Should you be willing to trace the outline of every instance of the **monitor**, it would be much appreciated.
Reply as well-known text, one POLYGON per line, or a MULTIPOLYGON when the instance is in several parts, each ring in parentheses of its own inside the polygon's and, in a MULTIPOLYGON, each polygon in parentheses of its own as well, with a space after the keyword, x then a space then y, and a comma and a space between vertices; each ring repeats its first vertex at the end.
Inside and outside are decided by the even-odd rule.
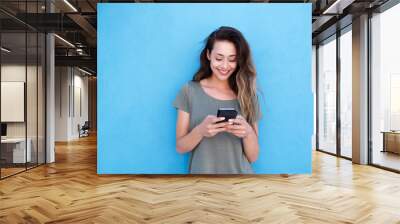
POLYGON ((5 123, 1 123, 1 136, 7 136, 7 124, 5 123))

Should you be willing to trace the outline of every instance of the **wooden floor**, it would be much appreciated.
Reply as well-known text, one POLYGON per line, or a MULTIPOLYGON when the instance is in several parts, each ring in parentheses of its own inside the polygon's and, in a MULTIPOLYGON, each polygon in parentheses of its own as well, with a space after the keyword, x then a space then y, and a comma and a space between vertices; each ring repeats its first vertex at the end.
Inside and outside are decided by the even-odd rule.
POLYGON ((389 152, 382 152, 379 150, 375 150, 373 156, 373 163, 379 165, 386 167, 388 167, 396 170, 400 170, 400 155, 395 153, 389 152))
POLYGON ((26 170, 25 166, 24 168, 1 168, 1 176, 2 178, 10 176, 17 173, 22 172, 26 170))
POLYGON ((0 223, 174 223, 352 223, 400 223, 400 175, 369 166, 354 165, 349 161, 318 152, 313 155, 313 175, 209 176, 182 176, 176 175, 160 176, 128 175, 100 176, 96 174, 96 137, 89 137, 82 140, 65 144, 56 144, 56 163, 39 167, 0 181, 0 223))
POLYGON ((30 164, 28 163, 26 168, 25 165, 25 164, 20 165, 19 163, 18 167, 14 167, 8 168, 10 167, 5 168, 1 168, 1 178, 6 178, 6 177, 14 175, 19 173, 22 172, 26 171, 28 169, 32 169, 38 166, 36 165, 38 164, 30 164))

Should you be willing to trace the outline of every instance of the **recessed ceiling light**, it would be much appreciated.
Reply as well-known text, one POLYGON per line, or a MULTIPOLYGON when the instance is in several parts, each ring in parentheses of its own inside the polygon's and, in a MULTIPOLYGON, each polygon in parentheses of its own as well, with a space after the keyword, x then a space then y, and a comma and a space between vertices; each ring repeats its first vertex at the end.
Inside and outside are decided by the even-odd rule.
POLYGON ((64 1, 73 11, 78 12, 78 10, 69 2, 67 1, 69 0, 64 0, 64 1))
POLYGON ((74 48, 75 48, 75 45, 74 45, 65 39, 60 36, 56 34, 53 35, 68 45, 74 48))
POLYGON ((79 70, 84 73, 91 76, 93 75, 87 71, 82 69, 78 67, 78 71, 79 70))
POLYGON ((7 53, 10 53, 12 51, 4 47, 1 47, 1 51, 3 51, 7 53))
POLYGON ((327 8, 322 14, 342 14, 344 9, 354 2, 356 0, 337 0, 327 8))

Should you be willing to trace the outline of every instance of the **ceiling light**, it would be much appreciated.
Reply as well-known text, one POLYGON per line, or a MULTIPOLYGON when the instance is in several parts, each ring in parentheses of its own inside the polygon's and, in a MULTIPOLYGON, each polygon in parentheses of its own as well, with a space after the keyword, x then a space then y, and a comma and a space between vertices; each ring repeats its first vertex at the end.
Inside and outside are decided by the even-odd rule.
POLYGON ((82 69, 78 67, 78 71, 79 70, 84 73, 91 76, 93 75, 87 71, 82 69))
POLYGON ((74 48, 75 48, 75 45, 74 45, 65 39, 60 36, 56 34, 54 34, 55 36, 56 37, 68 45, 74 48))
POLYGON ((346 8, 356 0, 337 0, 325 10, 324 11, 322 14, 342 14, 344 9, 346 8))
POLYGON ((1 47, 1 51, 3 51, 7 53, 10 53, 12 51, 4 47, 1 47))
POLYGON ((64 0, 64 1, 74 12, 78 12, 78 11, 72 4, 67 1, 69 0, 64 0))

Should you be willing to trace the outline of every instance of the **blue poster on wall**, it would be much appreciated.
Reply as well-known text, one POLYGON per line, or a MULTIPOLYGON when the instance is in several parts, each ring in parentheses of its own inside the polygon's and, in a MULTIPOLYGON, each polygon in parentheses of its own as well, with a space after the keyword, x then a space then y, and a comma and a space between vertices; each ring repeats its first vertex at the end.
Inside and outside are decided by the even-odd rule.
POLYGON ((176 147, 176 133, 177 111, 172 104, 184 85, 190 82, 200 66, 199 56, 205 45, 206 38, 214 31, 223 26, 232 27, 240 31, 248 42, 257 76, 256 80, 262 117, 258 122, 258 157, 249 164, 255 174, 290 174, 311 173, 311 143, 313 128, 313 99, 311 83, 311 4, 254 4, 248 3, 170 4, 119 4, 104 3, 98 5, 98 155, 97 173, 102 174, 187 174, 193 159, 191 152, 178 153, 176 147))

